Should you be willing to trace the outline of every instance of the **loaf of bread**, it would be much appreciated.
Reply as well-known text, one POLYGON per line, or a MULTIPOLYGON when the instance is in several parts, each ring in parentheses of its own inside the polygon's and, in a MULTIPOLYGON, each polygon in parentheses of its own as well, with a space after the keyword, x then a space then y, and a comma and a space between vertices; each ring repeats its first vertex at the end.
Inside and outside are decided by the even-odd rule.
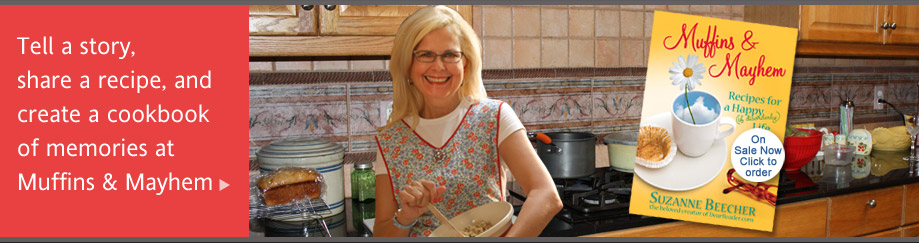
POLYGON ((314 199, 320 197, 322 186, 322 180, 319 172, 314 169, 288 167, 290 168, 280 168, 263 177, 258 181, 257 185, 263 192, 265 201, 265 205, 269 206, 283 204, 306 199, 314 199))

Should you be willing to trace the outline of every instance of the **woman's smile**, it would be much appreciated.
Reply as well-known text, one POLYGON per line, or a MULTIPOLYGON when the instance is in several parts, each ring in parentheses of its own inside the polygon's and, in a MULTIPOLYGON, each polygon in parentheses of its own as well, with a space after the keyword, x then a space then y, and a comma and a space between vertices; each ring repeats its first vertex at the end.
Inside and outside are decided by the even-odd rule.
POLYGON ((445 85, 447 81, 452 77, 450 76, 429 76, 425 75, 424 77, 427 81, 433 85, 445 85))

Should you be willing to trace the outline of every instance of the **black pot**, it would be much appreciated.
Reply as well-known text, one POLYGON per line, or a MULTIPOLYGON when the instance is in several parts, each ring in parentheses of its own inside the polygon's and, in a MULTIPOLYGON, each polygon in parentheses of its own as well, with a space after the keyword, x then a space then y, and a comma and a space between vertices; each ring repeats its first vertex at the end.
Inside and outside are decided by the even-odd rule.
POLYGON ((548 171, 553 178, 564 179, 578 178, 588 176, 593 174, 595 170, 595 150, 596 136, 590 133, 574 132, 559 132, 542 134, 542 133, 529 133, 530 140, 535 140, 535 147, 538 155, 545 165, 548 171))

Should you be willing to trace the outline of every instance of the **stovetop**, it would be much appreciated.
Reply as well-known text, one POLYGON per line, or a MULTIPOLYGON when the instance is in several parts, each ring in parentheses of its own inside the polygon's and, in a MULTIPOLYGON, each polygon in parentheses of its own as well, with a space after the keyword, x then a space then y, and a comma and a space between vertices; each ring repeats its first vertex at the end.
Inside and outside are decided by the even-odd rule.
MULTIPOLYGON (((550 222, 540 236, 578 236, 614 230, 668 222, 673 220, 629 214, 629 204, 632 184, 633 174, 613 170, 609 168, 597 168, 594 174, 585 177, 572 179, 554 179, 557 188, 564 207, 550 222)), ((522 200, 526 199, 521 190, 514 190, 517 186, 512 186, 510 192, 512 197, 522 200)))
MULTIPOLYGON (((582 178, 570 179, 553 179, 555 183, 564 206, 562 210, 552 219, 540 236, 577 236, 675 221, 668 219, 629 214, 629 205, 633 174, 612 170, 608 168, 597 168, 594 174, 582 178)), ((781 172, 780 177, 779 197, 810 193, 817 189, 815 184, 803 182, 796 178, 795 172, 781 172)), ((525 201, 522 191, 512 189, 509 193, 515 198, 525 201)), ((519 212, 520 208, 518 205, 515 209, 519 212)))
POLYGON ((565 208, 576 213, 562 215, 559 217, 569 222, 573 222, 579 220, 588 220, 628 214, 629 203, 632 183, 632 174, 617 171, 606 168, 598 168, 592 175, 580 178, 572 179, 554 179, 560 197, 565 208))

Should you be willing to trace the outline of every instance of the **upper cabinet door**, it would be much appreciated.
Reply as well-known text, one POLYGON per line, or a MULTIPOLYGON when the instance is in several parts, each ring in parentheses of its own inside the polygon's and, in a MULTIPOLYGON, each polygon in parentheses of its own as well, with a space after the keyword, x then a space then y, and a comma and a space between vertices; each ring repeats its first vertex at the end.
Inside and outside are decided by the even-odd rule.
MULTIPOLYGON (((319 26, 320 30, 320 35, 358 35, 369 36, 373 35, 386 36, 393 36, 404 19, 418 9, 425 7, 424 5, 402 5, 398 6, 376 5, 317 5, 318 7, 320 22, 319 26)), ((471 24, 471 6, 465 5, 446 5, 456 10, 471 24)))
POLYGON ((887 43, 896 44, 919 44, 919 6, 915 5, 890 5, 888 8, 888 17, 887 21, 890 26, 887 30, 889 34, 887 43))
POLYGON ((316 35, 318 32, 316 21, 316 15, 317 7, 322 5, 249 5, 249 35, 316 35))
POLYGON ((884 6, 870 5, 801 5, 800 28, 801 40, 813 40, 847 42, 878 43, 883 43, 884 39, 883 30, 880 26, 883 21, 884 6))

